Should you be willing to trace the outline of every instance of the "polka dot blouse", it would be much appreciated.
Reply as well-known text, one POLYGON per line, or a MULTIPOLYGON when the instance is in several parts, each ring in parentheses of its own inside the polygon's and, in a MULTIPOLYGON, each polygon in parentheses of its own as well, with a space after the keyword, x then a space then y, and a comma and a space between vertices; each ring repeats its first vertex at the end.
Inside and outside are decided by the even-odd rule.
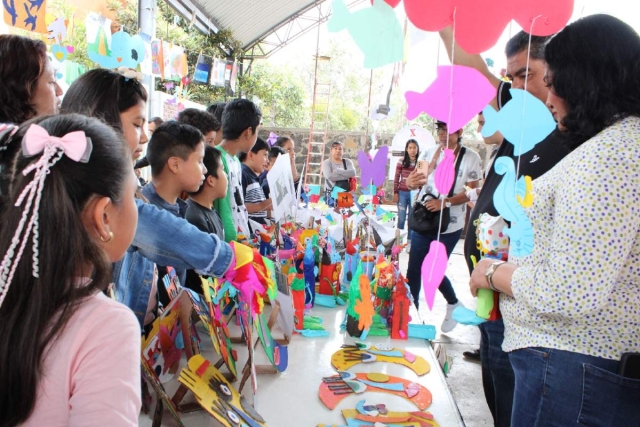
POLYGON ((527 211, 535 233, 534 251, 529 257, 509 259, 520 266, 512 276, 513 298, 502 294, 500 305, 505 323, 504 351, 530 347, 547 347, 611 359, 619 359, 623 352, 640 351, 640 118, 631 117, 616 123, 577 148, 546 174, 534 181, 534 203, 527 211))

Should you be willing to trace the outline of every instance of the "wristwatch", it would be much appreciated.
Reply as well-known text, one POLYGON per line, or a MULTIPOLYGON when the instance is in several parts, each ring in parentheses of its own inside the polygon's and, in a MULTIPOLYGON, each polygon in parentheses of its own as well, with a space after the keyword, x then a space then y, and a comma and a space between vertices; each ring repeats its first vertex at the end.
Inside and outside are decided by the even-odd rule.
POLYGON ((505 263, 505 261, 497 261, 493 263, 492 263, 490 267, 486 270, 485 276, 487 279, 490 289, 497 292, 500 292, 494 285, 492 281, 492 277, 495 272, 499 266, 505 263))
POLYGON ((450 208, 452 205, 450 201, 447 200, 449 199, 445 199, 445 206, 446 208, 450 208))

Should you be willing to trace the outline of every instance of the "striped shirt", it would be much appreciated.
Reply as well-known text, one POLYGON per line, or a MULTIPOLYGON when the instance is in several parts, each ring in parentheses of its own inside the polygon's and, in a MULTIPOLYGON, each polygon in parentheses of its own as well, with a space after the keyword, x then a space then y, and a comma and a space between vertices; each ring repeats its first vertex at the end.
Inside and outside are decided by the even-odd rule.
MULTIPOLYGON (((260 203, 266 200, 264 192, 260 183, 259 176, 252 171, 246 164, 242 164, 242 185, 245 204, 260 203)), ((249 218, 261 224, 266 224, 267 212, 268 211, 264 210, 258 212, 250 213, 249 218)))

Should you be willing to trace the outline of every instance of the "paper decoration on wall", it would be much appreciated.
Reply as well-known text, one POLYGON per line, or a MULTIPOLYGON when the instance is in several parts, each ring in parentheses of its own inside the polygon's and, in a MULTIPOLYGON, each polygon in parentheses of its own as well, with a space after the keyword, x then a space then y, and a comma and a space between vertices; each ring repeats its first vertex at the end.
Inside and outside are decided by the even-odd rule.
POLYGON ((501 132, 505 139, 514 146, 514 155, 519 156, 529 151, 538 143, 546 138, 556 128, 556 124, 551 113, 544 103, 528 92, 521 89, 510 89, 512 98, 498 113, 489 105, 482 111, 486 121, 481 133, 486 137, 490 136, 497 131, 501 132))
POLYGON ((67 58, 68 54, 70 53, 69 48, 74 49, 69 46, 63 46, 57 43, 51 46, 51 52, 54 58, 59 62, 64 62, 67 58))
POLYGON ((465 51, 472 54, 478 54, 487 50, 495 45, 509 22, 513 19, 530 34, 544 36, 555 34, 563 28, 572 16, 574 0, 526 0, 517 4, 506 4, 499 2, 479 2, 475 0, 451 0, 443 3, 436 0, 404 0, 404 6, 408 19, 418 28, 427 31, 438 31, 453 24, 454 10, 455 14, 456 40, 465 51))
POLYGON ((436 188, 440 194, 448 194, 455 180, 455 167, 454 169, 455 156, 453 150, 445 149, 443 160, 441 160, 434 172, 434 180, 436 188))
POLYGON ((337 32, 347 29, 353 39, 365 56, 364 68, 371 69, 401 61, 404 53, 404 37, 401 25, 396 16, 393 8, 382 0, 374 0, 373 6, 350 13, 344 0, 333 0, 332 5, 332 14, 327 24, 329 32, 337 32))
POLYGON ((156 77, 162 77, 164 74, 164 66, 163 43, 160 39, 156 39, 151 42, 151 73, 156 77))
POLYGON ((167 46, 167 44, 163 42, 165 66, 164 73, 164 78, 170 80, 179 81, 187 75, 187 61, 184 48, 175 45, 167 46), (166 45, 169 49, 164 49, 166 45))
POLYGON ((234 62, 230 62, 231 66, 231 72, 228 79, 229 83, 229 87, 231 91, 231 93, 235 93, 236 82, 238 71, 238 66, 236 61, 232 61, 234 62))
POLYGON ((400 412, 394 411, 390 411, 385 404, 367 405, 365 400, 361 400, 357 404, 355 409, 343 409, 342 414, 348 426, 319 424, 316 427, 366 427, 371 426, 380 427, 384 426, 403 427, 438 427, 439 425, 434 419, 433 415, 427 411, 414 411, 408 412, 404 411, 400 412))
POLYGON ((339 371, 337 376, 325 377, 320 385, 319 396, 323 404, 332 410, 347 396, 354 393, 359 394, 366 391, 388 393, 401 397, 411 402, 422 411, 431 405, 432 397, 431 392, 421 385, 411 381, 396 377, 380 373, 360 373, 354 374, 343 371, 339 371))
POLYGON ((407 119, 414 120, 422 111, 435 118, 448 124, 448 132, 452 133, 460 129, 476 116, 495 96, 496 91, 487 78, 478 71, 472 68, 458 65, 451 66, 439 66, 437 79, 422 93, 409 91, 404 94, 408 105, 406 115, 407 119))
POLYGON ((341 349, 333 354, 331 360, 332 366, 339 371, 344 371, 360 363, 370 363, 379 362, 399 364, 407 367, 413 370, 416 374, 421 376, 427 374, 430 370, 430 366, 427 361, 423 358, 401 349, 382 344, 373 345, 369 343, 358 343, 354 345, 343 344, 341 349))
POLYGON ((67 36, 67 29, 68 21, 63 18, 56 18, 52 23, 47 26, 47 33, 48 31, 47 39, 52 40, 60 44, 67 36))
MULTIPOLYGON (((122 30, 115 33, 109 38, 104 31, 104 25, 100 25, 95 39, 89 39, 89 31, 87 31, 88 44, 87 45, 87 52, 90 59, 105 68, 115 68, 124 67, 134 69, 143 61, 146 54, 146 50, 142 38, 138 35, 132 36, 122 30)), ((87 15, 87 23, 91 20, 87 15)))
POLYGON ((3 0, 3 4, 4 8, 3 15, 4 22, 8 25, 24 30, 39 33, 47 33, 47 28, 45 19, 47 4, 46 0, 3 0))
POLYGON ((211 86, 225 87, 225 79, 226 61, 215 58, 213 60, 213 65, 211 73, 211 86))
POLYGON ((366 187, 372 184, 376 186, 381 186, 385 183, 386 169, 386 165, 388 160, 389 146, 382 146, 376 153, 372 160, 370 160, 370 156, 362 150, 357 153, 358 164, 361 171, 361 177, 360 181, 362 187, 366 187))
POLYGON ((529 255, 533 252, 534 240, 534 232, 531 223, 522 206, 517 199, 516 171, 513 158, 503 156, 495 160, 494 167, 495 172, 503 177, 494 194, 493 199, 497 212, 501 215, 503 219, 511 224, 510 227, 506 227, 503 231, 509 238, 510 242, 510 255, 518 257, 523 257, 529 255))
POLYGON ((251 427, 267 426, 264 420, 249 403, 224 377, 210 362, 200 355, 194 355, 189 361, 187 366, 180 373, 179 381, 193 392, 199 404, 217 420, 223 427, 235 427, 242 424, 251 427))
POLYGON ((432 310, 436 292, 444 278, 448 261, 448 257, 445 245, 439 241, 432 241, 427 255, 424 259, 422 264, 421 271, 424 293, 429 309, 432 310))

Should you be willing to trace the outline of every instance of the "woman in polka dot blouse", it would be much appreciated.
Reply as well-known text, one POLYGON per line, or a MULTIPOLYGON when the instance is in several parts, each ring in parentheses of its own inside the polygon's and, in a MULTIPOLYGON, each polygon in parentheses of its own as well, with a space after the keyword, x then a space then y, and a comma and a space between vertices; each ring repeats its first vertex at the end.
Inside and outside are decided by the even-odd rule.
POLYGON ((489 258, 479 262, 471 277, 470 285, 473 295, 480 288, 493 288, 501 293, 500 306, 505 322, 504 350, 508 353, 516 377, 511 426, 637 426, 640 419, 640 379, 629 378, 620 368, 623 353, 640 352, 640 204, 637 196, 640 185, 640 36, 625 23, 608 15, 593 15, 570 24, 550 41, 545 52, 547 67, 545 80, 550 89, 547 104, 559 126, 567 135, 572 152, 548 172, 533 182, 534 202, 526 211, 534 230, 533 254, 522 258, 510 257, 510 263, 499 264, 489 258))

